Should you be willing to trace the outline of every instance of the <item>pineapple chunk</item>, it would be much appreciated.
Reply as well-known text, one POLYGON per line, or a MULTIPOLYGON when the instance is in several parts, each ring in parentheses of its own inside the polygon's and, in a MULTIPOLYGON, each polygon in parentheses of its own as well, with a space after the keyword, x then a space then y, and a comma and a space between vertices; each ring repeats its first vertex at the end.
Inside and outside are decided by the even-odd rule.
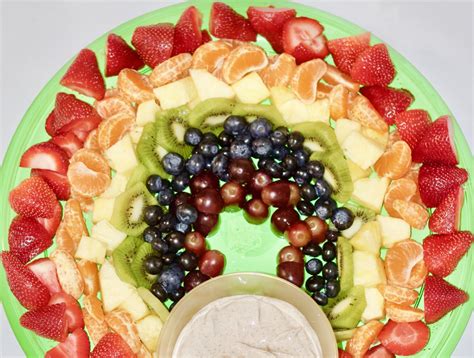
POLYGON ((335 130, 335 134, 339 144, 342 145, 342 144, 347 137, 353 132, 357 131, 358 133, 361 129, 361 124, 358 122, 351 120, 343 118, 340 119, 336 121, 335 130))
POLYGON ((351 238, 350 242, 355 250, 359 250, 372 253, 378 256, 382 244, 382 240, 380 230, 380 224, 376 221, 371 221, 362 225, 361 229, 351 238))
POLYGON ((143 132, 143 127, 141 127, 137 125, 133 125, 129 133, 133 144, 138 144, 143 132))
POLYGON ((352 193, 352 199, 361 205, 374 211, 380 213, 386 191, 390 182, 388 178, 384 177, 382 178, 365 178, 357 180, 354 184, 354 189, 352 193))
POLYGON ((389 135, 388 131, 384 132, 377 131, 373 129, 363 126, 362 125, 361 132, 365 137, 369 138, 378 144, 384 151, 386 147, 387 147, 389 135))
POLYGON ((137 125, 142 127, 146 125, 147 123, 154 122, 155 120, 156 114, 160 109, 160 108, 155 101, 156 100, 149 100, 138 105, 136 116, 136 123, 137 125))
POLYGON ((261 78, 256 72, 252 72, 244 77, 240 80, 235 83, 231 85, 236 95, 236 99, 243 103, 257 104, 268 98, 271 94, 261 78))
POLYGON ((411 234, 411 229, 409 224, 405 221, 399 218, 377 215, 377 221, 379 224, 381 230, 381 234, 382 242, 383 247, 388 248, 392 247, 397 242, 410 238, 411 234))
POLYGON ((235 97, 235 93, 231 86, 220 80, 216 77, 211 74, 207 71, 203 69, 190 69, 189 72, 194 84, 197 91, 197 95, 201 101, 210 98, 229 98, 231 99, 235 97))
POLYGON ((365 251, 355 250, 353 253, 353 257, 354 285, 360 285, 366 287, 374 287, 379 284, 386 284, 386 279, 384 267, 383 262, 379 256, 365 251))
POLYGON ((75 258, 79 259, 83 259, 94 262, 100 264, 104 262, 106 254, 106 245, 102 242, 93 238, 86 236, 82 236, 75 253, 75 258))
POLYGON ((270 95, 271 101, 273 105, 278 108, 278 107, 292 99, 296 99, 296 97, 292 90, 286 87, 280 86, 275 86, 277 87, 272 87, 270 90, 270 95))
POLYGON ((114 198, 121 194, 121 193, 125 191, 126 185, 128 180, 127 176, 122 173, 117 173, 112 179, 110 184, 106 191, 99 196, 102 198, 114 198))
POLYGON ((186 104, 193 100, 198 94, 195 86, 195 82, 189 76, 182 79, 175 81, 154 89, 153 91, 156 97, 159 101, 162 109, 168 109, 178 107, 186 104))
POLYGON ((149 315, 136 323, 138 334, 142 342, 145 344, 146 348, 152 352, 155 352, 157 349, 160 332, 162 328, 163 324, 157 316, 153 315, 149 315))
POLYGON ((131 135, 126 134, 122 139, 106 150, 105 154, 111 164, 111 167, 119 173, 127 172, 132 169, 138 165, 138 161, 136 155, 130 136, 131 135))
POLYGON ((102 242, 106 245, 107 250, 107 254, 110 255, 117 246, 126 238, 126 234, 118 230, 109 222, 104 219, 93 226, 91 230, 91 236, 96 239, 102 242))
POLYGON ((150 313, 148 307, 144 302, 142 298, 139 296, 137 291, 133 290, 131 294, 126 300, 121 303, 119 307, 127 311, 131 316, 134 321, 137 321, 148 315, 150 313))
POLYGON ((364 136, 358 131, 353 131, 347 136, 341 146, 342 149, 346 157, 351 160, 360 167, 365 170, 374 165, 384 152, 383 148, 379 146, 376 142, 364 136))
POLYGON ((94 200, 94 205, 92 219, 93 223, 97 223, 103 220, 110 221, 112 215, 115 202, 115 198, 105 198, 99 197, 94 200))
POLYGON ((307 110, 307 116, 306 121, 312 122, 319 121, 324 123, 329 124, 330 113, 329 106, 329 99, 325 98, 317 100, 313 103, 305 105, 307 110))
POLYGON ((378 288, 371 287, 369 288, 365 288, 365 296, 367 304, 365 309, 362 315, 362 321, 365 323, 372 320, 377 320, 381 319, 385 317, 385 309, 384 298, 378 289, 378 288))
POLYGON ((347 163, 351 177, 352 181, 354 182, 362 178, 366 178, 370 176, 372 170, 369 168, 365 170, 361 168, 351 160, 347 159, 347 163))
POLYGON ((290 126, 307 121, 308 114, 308 110, 305 104, 299 100, 295 98, 285 102, 277 107, 278 110, 282 115, 284 119, 288 124, 290 126))
POLYGON ((101 291, 102 300, 103 304, 103 308, 105 312, 109 312, 118 307, 132 294, 135 289, 133 286, 120 280, 116 273, 113 265, 107 260, 105 260, 101 267, 99 274, 99 279, 101 291))

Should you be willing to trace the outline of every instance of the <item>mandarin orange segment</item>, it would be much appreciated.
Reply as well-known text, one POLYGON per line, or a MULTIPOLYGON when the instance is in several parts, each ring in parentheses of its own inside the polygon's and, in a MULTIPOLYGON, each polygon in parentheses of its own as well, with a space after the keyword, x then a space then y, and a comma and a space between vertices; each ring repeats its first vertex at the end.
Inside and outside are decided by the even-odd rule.
POLYGON ((102 303, 96 296, 90 295, 86 295, 83 299, 83 306, 86 311, 91 315, 91 317, 100 322, 106 321, 105 320, 105 315, 103 309, 102 303))
POLYGON ((422 260, 416 264, 413 269, 412 272, 410 279, 407 284, 407 287, 413 289, 419 288, 425 281, 426 277, 428 274, 428 270, 424 260, 422 260))
POLYGON ((405 178, 413 180, 417 186, 417 189, 415 195, 411 198, 411 202, 412 201, 426 208, 426 207, 421 198, 418 185, 418 178, 419 172, 421 165, 421 163, 412 163, 411 167, 407 173, 404 177, 405 178))
POLYGON ((268 65, 268 59, 264 50, 257 46, 249 44, 244 44, 233 49, 228 55, 224 61, 222 67, 222 76, 225 82, 232 84, 244 77, 248 73, 261 70, 268 65))
POLYGON ((98 272, 98 267, 96 263, 91 261, 85 260, 79 260, 77 263, 78 268, 83 278, 84 282, 84 295, 90 295, 95 296, 99 292, 100 288, 98 272))
POLYGON ((84 148, 88 149, 97 150, 97 151, 100 150, 99 143, 98 144, 97 134, 98 130, 97 129, 93 129, 88 135, 84 143, 84 148))
POLYGON ((62 289, 66 293, 72 296, 77 300, 82 295, 84 288, 84 284, 83 280, 73 256, 65 250, 57 249, 51 253, 49 257, 56 265, 57 276, 62 289))
POLYGON ((98 128, 97 140, 100 147, 102 151, 105 151, 121 139, 130 129, 134 123, 134 117, 131 117, 127 114, 117 113, 101 123, 98 128))
POLYGON ((67 176, 69 181, 72 188, 79 194, 88 197, 95 197, 99 195, 105 191, 110 184, 110 178, 108 175, 92 170, 88 167, 82 162, 76 162, 69 165, 67 176))
POLYGON ((400 200, 409 201, 415 194, 417 190, 417 186, 415 182, 411 179, 401 178, 402 179, 393 180, 388 187, 384 199, 384 206, 388 214, 393 217, 402 218, 398 211, 393 208, 393 202, 396 200, 400 200))
POLYGON ((407 305, 404 305, 391 302, 385 302, 385 306, 387 318, 388 318, 396 322, 413 322, 418 321, 424 319, 424 311, 418 308, 411 307, 407 305))
POLYGON ((283 54, 277 55, 269 59, 269 63, 266 67, 259 71, 259 75, 268 88, 279 86, 288 86, 296 68, 296 62, 294 57, 288 54, 284 53, 283 54))
POLYGON ((334 86, 328 84, 321 81, 320 81, 317 86, 317 98, 320 99, 329 97, 329 95, 332 90, 334 86))
POLYGON ((152 87, 149 81, 145 76, 134 70, 130 69, 124 69, 119 72, 117 83, 117 87, 126 99, 134 103, 138 104, 149 100, 153 100, 155 97, 152 90, 152 87))
POLYGON ((421 245, 415 241, 409 239, 398 242, 392 247, 387 250, 385 261, 385 268, 388 284, 408 288, 415 288, 410 281, 412 275, 418 277, 422 273, 419 269, 415 270, 414 269, 416 265, 423 262, 423 249, 421 245))
POLYGON ((359 92, 360 84, 352 80, 349 76, 342 72, 333 65, 327 64, 327 70, 323 76, 323 80, 329 84, 334 86, 340 84, 347 88, 351 92, 355 93, 359 92))
POLYGON ((397 129, 396 129, 389 133, 389 136, 387 144, 387 148, 389 148, 394 145, 394 143, 398 142, 398 141, 402 140, 399 133, 397 129))
POLYGON ((406 201, 398 199, 394 200, 392 205, 394 210, 396 210, 401 218, 407 222, 412 227, 420 230, 424 228, 429 218, 429 214, 426 208, 414 202, 406 201))
POLYGON ((156 66, 153 70, 149 77, 150 82, 153 87, 159 87, 184 77, 188 74, 188 71, 191 66, 193 60, 193 56, 188 53, 182 53, 172 57, 156 66))
POLYGON ((87 310, 83 308, 82 310, 84 323, 86 329, 93 343, 93 344, 97 344, 103 336, 109 332, 109 328, 105 321, 105 320, 100 322, 96 320, 89 314, 87 310))
POLYGON ((412 162, 411 155, 411 150, 409 146, 406 142, 402 141, 398 141, 388 148, 375 164, 374 167, 375 170, 380 177, 386 177, 392 179, 398 179, 403 177, 407 173, 410 168, 412 162))
POLYGON ((55 235, 55 239, 56 245, 58 248, 68 252, 73 255, 74 255, 77 248, 77 243, 72 238, 69 234, 66 228, 64 221, 59 225, 55 235))
POLYGON ((330 111, 330 115, 332 119, 337 120, 341 118, 347 118, 348 100, 349 95, 349 91, 343 85, 339 84, 332 88, 328 96, 329 100, 330 111))
POLYGON ((75 152, 70 161, 71 164, 78 162, 82 162, 85 165, 91 170, 105 174, 110 176, 110 167, 106 160, 99 152, 89 149, 84 148, 75 152))
POLYGON ((294 72, 293 76, 290 83, 290 87, 298 98, 305 104, 311 104, 316 100, 318 83, 326 71, 327 67, 326 63, 320 59, 317 59, 308 61, 299 65, 294 72))
POLYGON ((418 292, 412 289, 411 289, 389 285, 381 284, 377 286, 377 287, 386 301, 387 301, 402 305, 411 305, 415 303, 418 296, 418 292))
POLYGON ((100 101, 96 102, 96 109, 99 115, 104 119, 106 119, 118 113, 127 114, 131 116, 135 116, 135 110, 128 101, 123 98, 116 96, 112 97, 106 98, 100 101))
POLYGON ((378 321, 373 320, 368 322, 364 325, 356 328, 354 333, 351 339, 347 342, 345 351, 355 358, 362 358, 368 350, 372 344, 376 341, 378 335, 383 328, 384 324, 378 321))
POLYGON ((362 125, 382 133, 386 133, 388 130, 388 126, 387 124, 376 110, 367 98, 361 95, 358 95, 351 101, 349 106, 348 113, 348 118, 358 122, 362 125))
POLYGON ((212 41, 204 44, 197 48, 193 54, 192 63, 191 67, 198 69, 204 69, 211 73, 213 73, 217 68, 221 68, 224 61, 234 47, 233 45, 224 41, 212 41))
POLYGON ((63 223, 68 234, 75 244, 77 248, 77 246, 83 235, 84 237, 89 235, 87 227, 83 216, 82 209, 80 203, 77 199, 71 198, 66 203, 64 209, 64 213, 62 223, 63 223))
POLYGON ((141 342, 139 337, 137 328, 132 318, 129 313, 122 309, 116 309, 108 313, 107 313, 105 318, 108 326, 121 336, 129 346, 134 353, 138 352, 140 348, 141 342))
POLYGON ((81 209, 84 212, 90 212, 93 210, 94 206, 94 200, 90 197, 81 195, 78 193, 72 188, 71 189, 71 197, 79 202, 81 209))
POLYGON ((104 98, 116 97, 120 97, 121 95, 120 91, 116 88, 115 87, 111 87, 111 88, 106 89, 104 96, 104 98))

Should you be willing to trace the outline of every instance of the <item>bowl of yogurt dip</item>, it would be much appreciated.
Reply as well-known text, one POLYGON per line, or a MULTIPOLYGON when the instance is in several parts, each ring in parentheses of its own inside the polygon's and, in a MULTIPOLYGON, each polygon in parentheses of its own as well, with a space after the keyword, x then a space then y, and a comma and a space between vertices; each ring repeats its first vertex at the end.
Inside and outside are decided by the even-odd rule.
POLYGON ((159 358, 250 357, 254 358, 275 357, 338 357, 336 340, 329 322, 320 308, 304 291, 290 283, 275 276, 260 273, 244 272, 230 274, 211 279, 196 287, 175 306, 161 331, 158 354, 159 358))

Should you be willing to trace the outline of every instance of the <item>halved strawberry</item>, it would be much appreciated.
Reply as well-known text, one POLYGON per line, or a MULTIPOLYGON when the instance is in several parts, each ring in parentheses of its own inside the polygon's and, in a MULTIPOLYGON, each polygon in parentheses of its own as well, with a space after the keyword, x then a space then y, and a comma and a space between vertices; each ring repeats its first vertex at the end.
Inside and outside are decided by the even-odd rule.
POLYGON ((202 44, 212 41, 212 39, 208 31, 207 30, 203 30, 201 31, 202 39, 202 44))
POLYGON ((358 35, 347 37, 330 40, 327 43, 328 49, 332 56, 335 64, 338 69, 349 75, 353 65, 359 55, 370 47, 370 40, 371 36, 369 32, 367 32, 358 35))
POLYGON ((469 249, 474 239, 474 237, 469 231, 462 231, 449 234, 437 234, 426 237, 423 242, 423 248, 424 260, 427 267, 428 271, 439 277, 445 277, 454 271, 459 262, 469 249))
POLYGON ((105 85, 103 77, 99 69, 97 59, 95 53, 91 50, 86 48, 81 50, 60 81, 60 84, 87 96, 100 100, 104 97, 105 91, 105 85))
POLYGON ((173 49, 174 28, 173 24, 165 23, 153 25, 143 26, 136 27, 132 37, 132 43, 143 62, 152 68, 171 57, 173 49))
POLYGON ((74 134, 78 139, 84 143, 85 143, 86 140, 90 132, 90 131, 75 130, 74 133, 74 134))
POLYGON ((228 5, 221 2, 215 2, 212 4, 209 23, 209 30, 212 35, 218 38, 232 39, 244 41, 256 41, 256 37, 257 35, 249 21, 243 16, 238 13, 228 5))
POLYGON ((430 275, 426 279, 425 283, 424 300, 425 319, 428 324, 436 322, 454 309, 468 300, 469 298, 468 294, 462 290, 449 283, 442 278, 430 275))
POLYGON ((340 348, 338 348, 338 358, 352 358, 352 355, 348 353, 340 348))
POLYGON ((464 189, 460 186, 447 193, 448 194, 440 203, 429 219, 429 227, 430 231, 440 234, 446 234, 459 230, 460 216, 464 198, 464 189))
POLYGON ((50 305, 54 304, 63 303, 66 305, 66 311, 65 313, 67 321, 68 327, 68 331, 71 332, 75 331, 78 328, 84 328, 84 323, 82 311, 78 301, 71 296, 63 292, 58 293, 52 294, 51 298, 48 304, 50 305))
POLYGON ((364 358, 395 358, 395 355, 392 353, 386 348, 382 345, 380 344, 375 346, 374 346, 368 350, 364 358))
POLYGON ((414 162, 432 163, 436 163, 450 165, 454 165, 458 164, 456 149, 454 143, 452 123, 449 116, 442 116, 433 122, 419 142, 412 153, 412 158, 414 162))
POLYGON ((369 86, 372 85, 377 85, 386 86, 392 82, 395 75, 395 69, 390 57, 388 50, 385 44, 377 44, 367 49, 358 56, 352 67, 350 74, 353 79, 361 84, 369 86))
POLYGON ((56 120, 54 112, 54 108, 50 113, 46 119, 45 125, 45 129, 47 133, 51 136, 53 136, 57 133, 56 132, 54 127, 56 120))
POLYGON ((57 204, 57 200, 55 194, 44 180, 39 177, 33 177, 24 180, 15 188, 10 192, 9 199, 12 209, 19 214, 28 217, 39 218, 37 217, 46 218, 50 218, 54 216, 55 208, 57 204))
POLYGON ((449 166, 438 164, 424 164, 420 169, 418 179, 419 190, 422 201, 428 207, 437 207, 450 191, 467 181, 468 177, 468 173, 465 169, 453 166, 449 166))
POLYGON ((50 218, 43 218, 39 217, 35 219, 49 232, 51 236, 54 236, 62 218, 62 207, 58 201, 56 201, 56 203, 54 207, 53 216, 50 218))
POLYGON ((28 309, 35 309, 47 305, 50 298, 50 294, 48 289, 35 275, 32 271, 22 264, 18 258, 13 253, 6 251, 0 253, 0 259, 3 264, 10 289, 14 295, 23 306, 28 309))
POLYGON ((289 8, 276 8, 272 6, 266 7, 258 7, 250 6, 247 10, 247 16, 254 30, 268 40, 275 52, 280 53, 284 52, 282 37, 283 26, 286 21, 295 17, 296 15, 296 10, 289 8))
POLYGON ((64 303, 44 306, 24 313, 20 318, 20 324, 24 327, 31 330, 40 336, 61 342, 65 340, 67 336, 67 322, 65 314, 66 306, 64 303))
POLYGON ((202 35, 201 31, 202 19, 202 15, 195 6, 191 6, 184 10, 175 27, 174 36, 173 49, 172 56, 182 53, 193 53, 202 43, 202 35))
POLYGON ((73 333, 69 334, 65 341, 59 344, 55 347, 46 352, 45 358, 88 358, 90 354, 90 343, 87 333, 81 328, 77 328, 73 333))
POLYGON ((321 58, 325 58, 329 53, 326 43, 327 42, 326 38, 323 34, 324 28, 319 22, 314 19, 303 17, 296 17, 289 20, 284 24, 282 32, 282 38, 284 51, 293 56, 298 64, 312 59, 321 58))
POLYGON ((8 240, 10 251, 13 254, 24 264, 44 251, 52 245, 52 237, 40 223, 35 219, 21 216, 17 216, 12 221, 9 228, 8 240))
POLYGON ((70 196, 70 185, 67 176, 63 174, 58 173, 54 171, 42 169, 31 169, 31 177, 37 176, 41 177, 50 187, 53 191, 58 199, 59 200, 68 200, 70 196))
POLYGON ((48 289, 51 295, 58 293, 63 291, 59 283, 57 275, 56 266, 54 262, 48 258, 41 258, 33 261, 26 266, 34 273, 34 274, 48 289))
POLYGON ((63 135, 57 135, 53 137, 50 141, 57 145, 62 149, 65 151, 69 158, 73 157, 72 156, 75 152, 83 147, 83 141, 80 140, 74 133, 70 132, 63 135))
POLYGON ((401 137, 410 147, 413 152, 417 144, 421 139, 429 128, 431 124, 431 119, 429 114, 424 110, 415 109, 399 113, 395 116, 394 121, 398 129, 398 131, 401 137))
POLYGON ((410 106, 414 99, 413 95, 409 91, 402 89, 398 89, 376 85, 374 86, 368 86, 361 88, 360 92, 367 98, 368 98, 379 114, 383 116, 387 124, 391 125, 395 123, 394 118, 400 113, 405 111, 410 106))
POLYGON ((112 33, 107 36, 105 74, 108 77, 118 75, 122 69, 127 68, 138 70, 142 68, 145 65, 135 50, 129 46, 123 38, 115 34, 112 33))
POLYGON ((64 150, 54 143, 50 142, 43 142, 31 146, 22 156, 20 160, 20 167, 52 170, 62 174, 66 174, 69 164, 69 159, 64 150))
POLYGON ((412 355, 422 350, 428 342, 430 337, 430 329, 421 321, 405 323, 399 323, 389 320, 380 333, 378 337, 383 346, 389 350, 392 353, 396 355, 401 355, 405 356, 412 355))
POLYGON ((104 335, 94 348, 91 354, 90 358, 116 357, 134 357, 135 355, 126 342, 122 339, 120 335, 116 333, 108 333, 104 335))

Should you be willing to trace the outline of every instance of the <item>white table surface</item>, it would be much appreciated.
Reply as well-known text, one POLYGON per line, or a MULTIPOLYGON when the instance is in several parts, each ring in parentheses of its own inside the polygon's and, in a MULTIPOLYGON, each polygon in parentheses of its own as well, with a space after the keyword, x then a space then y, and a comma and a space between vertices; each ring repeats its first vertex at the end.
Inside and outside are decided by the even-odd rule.
MULTIPOLYGON (((130 1, 126 2, 100 1, 34 1, 0 0, 1 24, 0 155, 2 161, 9 142, 26 109, 51 76, 69 59, 88 43, 112 28, 130 19, 158 8, 172 4, 178 1, 130 1)), ((456 2, 452 1, 439 2, 423 1, 412 3, 408 1, 297 1, 305 4, 315 6, 353 22, 374 33, 395 48, 428 78, 450 107, 468 140, 472 152, 474 134, 472 117, 473 113, 473 68, 473 6, 471 1, 456 2)), ((24 356, 9 326, 2 307, 0 333, 1 338, 0 357, 20 357, 24 356)), ((472 318, 454 353, 453 357, 474 357, 474 331, 472 318)))

